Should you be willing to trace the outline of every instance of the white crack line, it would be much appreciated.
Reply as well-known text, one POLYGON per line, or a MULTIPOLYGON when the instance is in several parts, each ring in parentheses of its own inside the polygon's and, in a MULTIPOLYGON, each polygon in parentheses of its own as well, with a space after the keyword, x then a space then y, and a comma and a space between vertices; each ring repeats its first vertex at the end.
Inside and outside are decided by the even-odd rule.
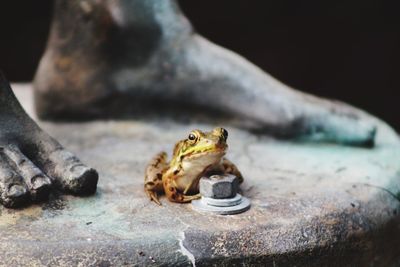
POLYGON ((179 234, 178 240, 179 240, 180 249, 177 251, 180 251, 184 256, 188 257, 188 258, 192 264, 193 267, 196 267, 196 261, 194 255, 186 248, 185 248, 183 243, 185 239, 185 229, 186 231, 189 227, 189 225, 184 222, 181 218, 177 217, 177 218, 185 227, 179 234))
POLYGON ((180 248, 180 252, 184 255, 187 256, 190 261, 191 262, 193 267, 196 267, 195 257, 194 256, 188 249, 184 247, 183 242, 185 239, 185 233, 183 230, 180 234, 179 243, 181 250, 180 248))

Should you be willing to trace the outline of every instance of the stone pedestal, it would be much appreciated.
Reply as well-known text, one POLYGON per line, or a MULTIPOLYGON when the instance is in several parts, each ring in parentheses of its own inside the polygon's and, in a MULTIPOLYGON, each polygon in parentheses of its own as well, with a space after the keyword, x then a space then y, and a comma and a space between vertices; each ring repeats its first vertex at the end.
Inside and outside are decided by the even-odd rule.
MULTIPOLYGON (((0 226, 0 263, 5 266, 37 265, 62 266, 121 266, 125 265, 216 266, 232 266, 241 264, 271 266, 363 266, 367 265, 388 266, 400 264, 400 233, 399 220, 400 206, 397 197, 400 190, 400 144, 385 144, 385 133, 378 133, 378 146, 374 149, 353 148, 329 144, 310 144, 278 141, 264 136, 255 136, 241 130, 227 127, 229 134, 229 150, 227 157, 237 164, 245 178, 241 193, 252 201, 251 209, 241 214, 229 216, 223 216, 193 211, 191 205, 170 203, 163 196, 161 208, 149 201, 143 190, 143 174, 147 161, 161 149, 170 153, 176 140, 185 137, 192 128, 210 129, 215 125, 180 124, 170 121, 98 121, 83 123, 38 123, 47 131, 88 164, 96 168, 101 173, 97 194, 91 197, 53 196, 49 203, 18 210, 1 209, 0 226)), ((30 114, 32 107, 30 86, 13 85, 17 94, 30 114)))

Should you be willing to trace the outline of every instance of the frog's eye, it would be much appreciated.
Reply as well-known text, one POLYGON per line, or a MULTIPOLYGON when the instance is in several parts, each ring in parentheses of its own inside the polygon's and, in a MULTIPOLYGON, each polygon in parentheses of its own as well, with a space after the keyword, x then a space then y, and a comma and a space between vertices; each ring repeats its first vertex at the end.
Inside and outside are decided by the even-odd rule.
POLYGON ((189 140, 194 141, 196 140, 196 136, 192 133, 190 133, 188 137, 189 140))

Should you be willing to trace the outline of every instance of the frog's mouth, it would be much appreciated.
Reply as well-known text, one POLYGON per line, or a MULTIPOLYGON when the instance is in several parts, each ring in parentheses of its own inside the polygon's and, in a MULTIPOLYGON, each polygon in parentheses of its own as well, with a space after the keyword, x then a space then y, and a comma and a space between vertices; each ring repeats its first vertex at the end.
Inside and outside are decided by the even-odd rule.
POLYGON ((224 147, 220 147, 212 146, 214 147, 209 147, 202 149, 197 150, 187 155, 187 158, 190 159, 194 159, 206 156, 216 157, 219 156, 221 157, 225 155, 226 151, 226 146, 224 147))

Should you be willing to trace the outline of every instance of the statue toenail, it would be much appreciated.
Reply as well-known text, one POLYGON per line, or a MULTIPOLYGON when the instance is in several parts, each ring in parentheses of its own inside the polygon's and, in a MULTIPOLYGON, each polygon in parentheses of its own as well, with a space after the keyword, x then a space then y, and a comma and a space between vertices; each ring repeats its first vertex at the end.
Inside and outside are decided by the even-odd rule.
POLYGON ((37 189, 45 185, 49 185, 50 184, 50 180, 46 177, 40 176, 42 175, 38 175, 31 178, 31 182, 33 189, 37 189))
POLYGON ((8 194, 7 192, 8 197, 13 198, 17 198, 26 194, 27 191, 25 187, 21 185, 12 185, 9 187, 8 194))
POLYGON ((87 168, 84 164, 75 164, 77 165, 73 165, 70 169, 71 172, 76 173, 83 173, 88 170, 88 166, 87 168))

